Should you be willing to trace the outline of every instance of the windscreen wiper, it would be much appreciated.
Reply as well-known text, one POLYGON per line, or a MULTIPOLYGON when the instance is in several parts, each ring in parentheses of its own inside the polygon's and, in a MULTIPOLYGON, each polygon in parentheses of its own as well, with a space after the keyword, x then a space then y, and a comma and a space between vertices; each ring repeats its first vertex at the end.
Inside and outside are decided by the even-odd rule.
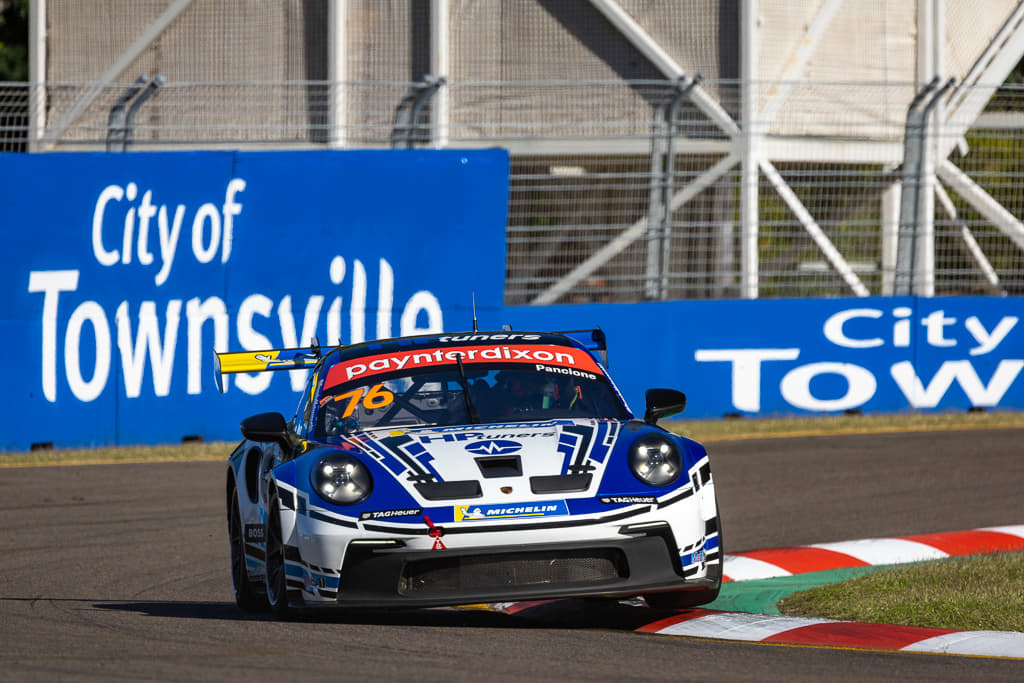
POLYGON ((455 358, 460 376, 464 399, 470 423, 477 424, 481 422, 471 398, 469 384, 462 361, 462 353, 456 353, 455 358))

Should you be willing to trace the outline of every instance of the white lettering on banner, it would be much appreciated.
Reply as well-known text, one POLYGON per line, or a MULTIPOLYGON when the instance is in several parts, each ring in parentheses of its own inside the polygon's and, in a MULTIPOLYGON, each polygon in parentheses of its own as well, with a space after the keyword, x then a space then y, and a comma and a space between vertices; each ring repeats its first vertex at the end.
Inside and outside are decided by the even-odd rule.
POLYGON ((360 260, 354 260, 352 294, 350 306, 350 336, 353 344, 365 341, 365 316, 366 290, 367 286, 365 268, 360 260))
POLYGON ((230 257, 233 244, 234 217, 240 215, 243 206, 235 201, 235 195, 245 190, 247 181, 239 178, 233 178, 228 184, 225 194, 225 201, 223 207, 223 245, 221 263, 227 263, 230 257))
MULTIPOLYGON (((841 347, 858 349, 880 347, 887 341, 881 336, 858 338, 850 336, 845 329, 846 322, 860 318, 876 320, 884 316, 883 311, 876 309, 858 308, 837 312, 826 320, 823 327, 824 336, 831 342, 841 347)), ((1019 320, 1016 316, 1004 316, 990 332, 976 316, 970 316, 963 325, 979 345, 970 350, 970 355, 981 355, 991 352, 1003 341, 1019 320)), ((946 337, 945 330, 957 322, 955 318, 947 318, 943 310, 935 310, 920 321, 926 332, 926 343, 931 346, 945 348, 956 346, 958 341, 946 337)), ((897 307, 892 310, 892 316, 898 319, 893 325, 892 342, 893 347, 909 347, 911 343, 910 317, 913 311, 908 307, 897 307)))
MULTIPOLYGON (((76 399, 87 402, 97 399, 107 387, 111 376, 122 376, 126 397, 140 397, 148 364, 151 371, 155 396, 170 395, 183 301, 177 298, 167 301, 162 315, 158 315, 156 301, 140 302, 136 327, 127 301, 121 301, 112 317, 95 301, 60 299, 79 290, 80 276, 79 270, 31 271, 27 291, 43 295, 42 312, 41 384, 44 397, 52 403, 58 399, 58 354, 63 340, 64 378, 76 399), (81 343, 87 322, 92 329, 95 358, 81 358, 81 343), (110 318, 115 323, 122 373, 110 373, 113 354, 110 318), (61 336, 59 311, 75 307, 61 336), (88 380, 83 375, 83 367, 93 369, 88 380)), ((274 320, 275 302, 261 293, 252 293, 240 302, 235 318, 235 336, 239 345, 246 351, 307 345, 319 327, 326 296, 313 293, 302 306, 302 325, 296 325, 292 295, 285 295, 276 305, 280 345, 261 332, 274 320)), ((202 341, 205 322, 213 321, 213 349, 227 351, 231 324, 226 303, 217 296, 193 298, 184 304, 186 321, 187 394, 202 394, 202 359, 208 356, 210 346, 202 341)), ((421 290, 412 295, 401 310, 400 335, 408 335, 443 331, 443 318, 440 303, 430 291, 421 290), (420 315, 425 315, 426 327, 419 326, 420 315)), ((391 312, 394 307, 394 270, 386 260, 381 258, 376 332, 391 334, 391 312), (386 321, 379 311, 389 311, 386 321)), ((364 340, 367 275, 362 263, 354 259, 351 301, 359 303, 360 318, 350 316, 352 342, 364 340)), ((328 344, 342 343, 342 296, 335 296, 325 315, 328 344)), ((274 373, 235 374, 236 386, 246 394, 259 394, 269 387, 274 373)), ((337 255, 330 264, 331 284, 341 286, 346 274, 345 260, 337 255)), ((292 390, 301 391, 309 371, 290 371, 292 390)), ((165 240, 161 231, 161 244, 173 245, 173 240, 165 240)), ((175 235, 182 222, 176 217, 175 235)))
MULTIPOLYGON (((132 264, 133 248, 140 264, 146 267, 154 263, 154 254, 149 251, 149 237, 151 218, 156 217, 159 240, 161 264, 155 277, 155 284, 159 286, 165 283, 171 272, 187 207, 180 204, 174 210, 173 219, 168 219, 168 204, 153 205, 153 190, 147 189, 143 194, 139 205, 123 207, 124 213, 121 228, 120 250, 108 248, 105 238, 105 228, 116 221, 114 203, 134 202, 138 194, 138 186, 132 181, 125 186, 109 185, 101 191, 94 206, 92 224, 91 242, 94 257, 102 266, 112 266, 118 263, 125 265, 132 264)), ((245 190, 246 180, 234 177, 228 182, 224 195, 224 203, 219 209, 215 203, 206 202, 196 210, 191 226, 191 247, 197 262, 204 264, 212 262, 219 250, 222 264, 229 260, 233 241, 234 218, 240 215, 244 206, 236 201, 236 196, 245 190)), ((116 243, 112 229, 108 238, 116 243)))
MULTIPOLYGON (((237 323, 237 337, 242 348, 248 350, 269 349, 273 346, 269 339, 253 329, 252 321, 255 314, 269 319, 273 311, 273 301, 262 294, 253 294, 243 300, 239 307, 237 323)), ((240 373, 235 376, 235 383, 242 392, 252 395, 261 393, 268 388, 272 379, 271 373, 240 373)))
MULTIPOLYGON (((225 351, 228 347, 228 334, 229 320, 225 303, 217 297, 211 297, 202 302, 196 297, 186 303, 188 367, 187 378, 187 394, 196 395, 202 392, 201 378, 202 356, 208 351, 203 348, 202 337, 203 324, 208 320, 214 321, 214 341, 213 348, 225 351)), ((223 378, 224 388, 228 383, 228 376, 223 378)))
MULTIPOLYGON (((135 207, 130 207, 126 215, 124 221, 123 237, 121 257, 122 264, 131 264, 131 259, 133 236, 133 232, 135 213, 135 207)), ((133 183, 129 183, 125 191, 125 198, 129 201, 133 201, 137 195, 137 186, 133 183)))
MULTIPOLYGON (((326 325, 328 342, 341 339, 341 313, 343 298, 338 296, 333 301, 328 311, 326 325)), ((339 285, 343 282, 346 272, 346 267, 344 258, 340 256, 335 256, 332 260, 329 269, 329 276, 332 284, 339 285)))
POLYGON ((378 339, 391 338, 391 303, 393 299, 393 270, 386 260, 380 258, 379 267, 378 305, 376 334, 378 339))
POLYGON ((811 411, 836 411, 854 408, 863 404, 873 396, 876 390, 877 382, 873 374, 864 368, 850 363, 820 362, 804 365, 793 369, 784 376, 780 385, 780 391, 784 399, 793 406, 811 411), (825 400, 814 397, 810 391, 810 383, 813 378, 823 374, 836 374, 845 378, 848 385, 847 393, 841 398, 825 400))
POLYGON ((103 218, 106 205, 111 199, 119 201, 123 198, 124 192, 120 186, 112 185, 103 190, 97 200, 94 211, 92 226, 92 245, 95 258, 101 265, 110 266, 116 263, 120 257, 119 252, 106 250, 103 245, 102 238, 103 218))
POLYGON ((151 201, 152 191, 148 190, 143 196, 138 211, 139 225, 138 254, 139 262, 143 265, 151 265, 154 259, 154 255, 148 251, 149 220, 156 215, 157 211, 156 207, 152 205, 151 201))
POLYGON ((894 364, 891 369, 892 376, 912 407, 917 408, 935 408, 956 379, 973 406, 988 407, 996 406, 1024 366, 1024 360, 1001 360, 987 386, 983 385, 969 360, 944 362, 927 386, 923 385, 911 363, 907 361, 894 364))
MULTIPOLYGON (((59 292, 76 291, 78 286, 79 270, 62 270, 60 271, 34 271, 30 273, 28 293, 44 293, 42 320, 42 348, 41 352, 42 368, 42 382, 44 397, 51 402, 55 402, 57 394, 56 385, 56 363, 58 308, 59 292)), ((74 351, 77 355, 77 340, 74 351)))
POLYGON ((400 336, 404 336, 443 331, 443 323, 441 307, 436 297, 430 291, 422 290, 415 293, 408 301, 403 311, 400 322, 401 330, 400 336), (420 313, 427 313, 427 327, 419 327, 417 322, 420 313))
POLYGON ((131 322, 126 301, 121 303, 116 312, 117 333, 125 384, 126 396, 132 398, 140 396, 147 351, 153 374, 154 392, 156 396, 167 396, 170 392, 170 386, 182 301, 170 300, 167 304, 163 342, 161 340, 155 302, 147 301, 141 303, 138 315, 138 329, 134 344, 131 338, 131 322))
POLYGON ((946 318, 943 310, 936 310, 927 316, 922 322, 927 331, 927 341, 929 345, 940 347, 951 347, 956 345, 956 341, 951 339, 946 339, 944 335, 944 329, 947 325, 951 325, 956 322, 956 318, 946 318))
POLYGON ((990 334, 977 317, 973 316, 966 320, 965 326, 971 333, 975 340, 979 342, 979 346, 971 349, 968 353, 973 356, 986 354, 995 349, 1018 322, 1018 318, 1014 316, 1004 316, 990 334))
POLYGON ((108 322, 101 306, 94 301, 86 301, 77 307, 70 317, 65 338, 65 365, 67 379, 73 394, 81 401, 88 402, 98 397, 105 386, 109 373, 111 353, 111 340, 108 322), (82 377, 79 351, 82 327, 85 321, 90 321, 94 333, 96 354, 92 378, 87 382, 82 377))
MULTIPOLYGON (((937 407, 954 383, 959 385, 972 406, 987 407, 997 406, 1024 367, 1024 360, 1003 358, 986 384, 980 379, 970 360, 950 360, 943 362, 926 386, 910 361, 897 362, 890 367, 890 375, 912 408, 932 408, 937 407)), ((836 411, 856 408, 868 402, 876 394, 878 381, 871 371, 858 365, 842 362, 815 362, 789 369, 780 381, 779 394, 790 406, 811 411, 836 411), (816 376, 839 375, 848 383, 845 394, 837 398, 819 398, 811 393, 811 383, 816 376)), ((889 344, 897 348, 907 348, 912 344, 911 307, 901 306, 892 309, 892 336, 878 332, 864 334, 865 326, 886 318, 885 311, 871 308, 857 308, 838 311, 825 320, 822 329, 825 338, 837 346, 847 349, 875 349, 889 344), (847 323, 860 320, 860 336, 855 335, 847 323)), ((747 412, 760 412, 762 398, 761 363, 768 361, 794 361, 799 356, 801 349, 762 348, 758 349, 697 349, 694 358, 700 362, 724 361, 731 363, 732 403, 735 408, 747 412)), ((969 316, 962 325, 977 344, 968 350, 970 356, 981 356, 996 350, 1006 339, 1019 321, 1018 316, 1003 316, 991 330, 976 316, 969 316)), ((941 310, 935 310, 919 319, 924 331, 924 343, 935 348, 957 347, 957 339, 946 334, 958 321, 941 310)))
POLYGON ((220 247, 221 231, 220 216, 216 207, 210 203, 202 205, 196 213, 192 226, 192 249, 197 260, 201 263, 208 263, 212 261, 220 247), (204 246, 204 227, 208 220, 210 224, 210 238, 208 246, 204 246))
POLYGON ((871 348, 884 345, 884 341, 880 338, 858 339, 852 339, 844 333, 843 326, 847 321, 853 318, 863 317, 875 319, 882 317, 882 312, 875 309, 852 309, 834 314, 826 320, 823 330, 826 338, 838 345, 850 348, 871 348))
POLYGON ((732 403, 739 410, 750 412, 759 412, 761 395, 760 387, 761 365, 762 361, 778 361, 795 360, 799 354, 799 349, 789 348, 787 349, 729 349, 713 350, 703 349, 695 351, 695 359, 700 362, 724 361, 732 363, 732 403))
MULTIPOLYGON (((289 348, 299 347, 303 342, 308 343, 315 334, 321 308, 324 300, 323 296, 315 295, 310 297, 307 303, 303 320, 301 335, 297 335, 294 317, 291 310, 291 296, 285 296, 278 305, 278 315, 282 337, 283 346, 289 348)), ((292 391, 301 391, 305 385, 309 375, 309 370, 291 370, 289 373, 292 391)))
POLYGON ((158 231, 161 250, 162 266, 155 278, 156 285, 160 286, 167 280, 173 263, 178 240, 184 215, 185 209, 184 205, 179 205, 175 211, 173 219, 169 226, 166 206, 161 206, 158 213, 158 231))

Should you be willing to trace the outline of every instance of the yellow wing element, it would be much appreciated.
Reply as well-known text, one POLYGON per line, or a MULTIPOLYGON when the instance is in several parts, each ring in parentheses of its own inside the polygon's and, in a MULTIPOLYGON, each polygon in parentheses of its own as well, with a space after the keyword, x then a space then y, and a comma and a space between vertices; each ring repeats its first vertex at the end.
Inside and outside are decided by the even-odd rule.
POLYGON ((304 348, 215 353, 214 365, 216 386, 219 392, 224 393, 223 375, 227 374, 299 369, 314 367, 320 359, 319 347, 304 348))

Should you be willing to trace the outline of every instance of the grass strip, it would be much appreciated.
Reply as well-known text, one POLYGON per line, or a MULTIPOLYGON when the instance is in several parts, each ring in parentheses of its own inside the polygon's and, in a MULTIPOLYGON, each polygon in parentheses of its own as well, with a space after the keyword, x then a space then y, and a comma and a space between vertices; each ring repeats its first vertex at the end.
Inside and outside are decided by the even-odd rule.
POLYGON ((722 582, 718 599, 702 607, 711 609, 759 614, 781 614, 778 604, 783 600, 800 591, 806 591, 823 585, 834 584, 880 570, 880 566, 861 566, 814 572, 809 572, 765 579, 722 582))
POLYGON ((182 444, 71 449, 47 449, 25 452, 0 453, 0 467, 14 467, 158 462, 225 460, 235 447, 235 442, 188 442, 182 444))
POLYGON ((899 566, 875 572, 850 580, 801 591, 780 600, 776 605, 783 615, 810 616, 853 621, 968 630, 1024 631, 1024 553, 996 553, 987 555, 953 558, 899 566))

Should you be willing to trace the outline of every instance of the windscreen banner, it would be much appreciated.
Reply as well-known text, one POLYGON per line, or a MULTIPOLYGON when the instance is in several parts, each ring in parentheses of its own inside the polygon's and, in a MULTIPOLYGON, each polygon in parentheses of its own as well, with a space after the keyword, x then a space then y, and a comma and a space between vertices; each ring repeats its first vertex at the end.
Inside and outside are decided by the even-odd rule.
POLYGON ((144 443, 174 443, 191 436, 212 440, 239 438, 238 421, 249 414, 277 409, 290 417, 309 371, 300 370, 226 376, 223 396, 215 388, 212 352, 306 347, 314 336, 324 345, 471 327, 474 307, 480 316, 499 318, 503 298, 509 165, 507 151, 389 150, 382 151, 0 154, 4 242, 0 280, 5 295, 0 305, 3 357, 7 359, 0 450, 25 450, 38 443, 60 447, 144 443))
POLYGON ((635 413, 643 415, 645 389, 655 387, 676 388, 688 395, 688 406, 680 418, 714 418, 729 415, 760 417, 832 414, 964 411, 969 409, 1024 410, 1024 324, 1024 297, 871 297, 863 298, 686 301, 627 304, 597 304, 507 308, 505 317, 518 329, 577 329, 601 326, 608 338, 610 373, 635 413))

